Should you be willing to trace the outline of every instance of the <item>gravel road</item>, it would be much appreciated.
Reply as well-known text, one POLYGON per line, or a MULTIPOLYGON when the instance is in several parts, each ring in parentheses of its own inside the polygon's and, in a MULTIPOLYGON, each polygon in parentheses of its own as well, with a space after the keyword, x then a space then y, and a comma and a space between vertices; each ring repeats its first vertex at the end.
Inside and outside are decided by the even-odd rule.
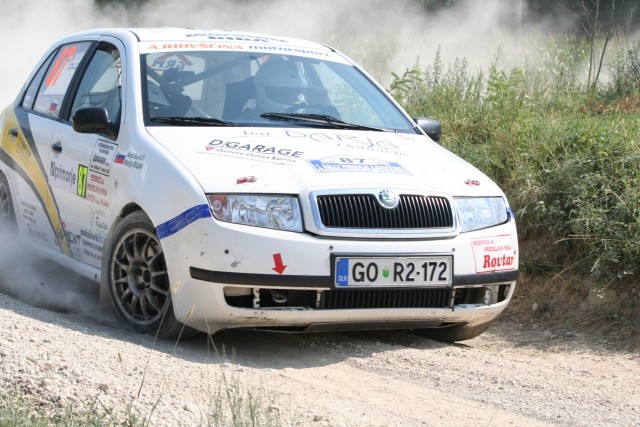
POLYGON ((292 334, 238 331, 226 331, 209 338, 202 336, 179 342, 155 341, 153 337, 126 330, 119 321, 99 312, 97 286, 43 262, 24 263, 25 254, 5 247, 0 256, 0 393, 19 395, 39 414, 53 414, 71 406, 109 415, 106 419, 119 421, 135 419, 149 426, 231 425, 233 417, 260 425, 307 426, 402 426, 511 425, 640 426, 640 356, 636 350, 623 350, 602 338, 579 331, 544 329, 524 319, 506 315, 480 337, 457 344, 443 344, 402 331, 314 334, 292 334))

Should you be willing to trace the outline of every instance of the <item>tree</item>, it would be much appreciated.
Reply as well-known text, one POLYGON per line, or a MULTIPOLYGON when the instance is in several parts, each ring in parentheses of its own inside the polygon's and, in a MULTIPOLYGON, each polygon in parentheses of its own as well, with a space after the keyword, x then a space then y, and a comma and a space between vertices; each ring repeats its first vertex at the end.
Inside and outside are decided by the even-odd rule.
POLYGON ((597 85, 602 68, 605 54, 610 41, 615 35, 629 29, 629 21, 624 24, 625 19, 630 19, 634 14, 636 6, 634 2, 619 0, 617 5, 616 0, 581 0, 577 2, 571 2, 556 0, 561 7, 576 18, 588 43, 590 51, 589 60, 589 70, 587 84, 593 88, 597 85))

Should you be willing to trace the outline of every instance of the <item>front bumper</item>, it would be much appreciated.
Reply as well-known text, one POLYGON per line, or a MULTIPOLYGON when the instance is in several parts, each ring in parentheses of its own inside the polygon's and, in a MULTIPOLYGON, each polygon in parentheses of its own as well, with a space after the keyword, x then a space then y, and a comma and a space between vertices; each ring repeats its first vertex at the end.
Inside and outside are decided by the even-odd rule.
MULTIPOLYGON (((195 328, 209 333, 228 328, 288 329, 308 332, 314 331, 367 329, 398 329, 431 328, 463 323, 472 326, 488 323, 497 317, 506 307, 513 294, 515 282, 495 286, 488 286, 480 288, 486 293, 499 292, 501 285, 505 291, 504 300, 494 303, 478 303, 453 305, 449 308, 360 308, 338 309, 316 309, 304 306, 268 307, 243 308, 227 304, 224 298, 216 298, 206 285, 192 286, 190 290, 197 295, 201 304, 189 306, 188 315, 180 320, 195 328)), ((253 289, 250 296, 254 296, 253 289)))
POLYGON ((466 234, 447 239, 421 240, 363 240, 320 238, 300 233, 289 233, 251 227, 215 223, 208 219, 203 219, 173 236, 162 241, 172 283, 173 305, 176 319, 198 330, 210 333, 229 328, 289 329, 303 331, 367 329, 394 329, 431 328, 463 323, 473 326, 492 321, 506 308, 513 294, 518 274, 517 255, 517 238, 513 222, 486 231, 466 234), (452 286, 442 287, 336 289, 332 276, 331 253, 376 255, 381 253, 422 254, 450 254, 454 259, 455 267, 452 286), (513 238, 515 263, 506 271, 479 272, 473 251, 477 239, 493 235, 500 236, 509 235, 513 238), (274 266, 275 255, 282 259, 285 270, 276 273, 274 266))

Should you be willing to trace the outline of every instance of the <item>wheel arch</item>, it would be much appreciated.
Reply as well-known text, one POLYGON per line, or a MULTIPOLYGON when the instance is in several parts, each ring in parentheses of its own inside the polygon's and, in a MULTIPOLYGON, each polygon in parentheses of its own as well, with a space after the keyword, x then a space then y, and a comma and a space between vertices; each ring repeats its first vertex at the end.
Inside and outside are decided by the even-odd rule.
POLYGON ((122 220, 135 212, 141 212, 151 221, 148 215, 139 204, 131 202, 125 205, 115 217, 106 236, 102 251, 100 280, 99 291, 99 306, 102 311, 109 312, 115 315, 115 310, 112 304, 108 288, 109 282, 109 256, 114 242, 113 240, 115 231, 122 220))
POLYGON ((146 333, 154 333, 158 337, 165 339, 176 339, 193 336, 199 332, 176 320, 171 295, 170 281, 162 247, 158 238, 155 225, 143 208, 133 203, 125 206, 113 222, 107 236, 103 250, 100 286, 100 307, 107 310, 124 321, 135 330, 146 333), (112 283, 114 267, 117 263, 117 279, 112 283), (133 249, 122 249, 133 244, 133 249), (157 283, 153 276, 161 278, 157 283), (131 303, 132 298, 139 302, 131 303), (114 262, 114 256, 120 260, 114 262))

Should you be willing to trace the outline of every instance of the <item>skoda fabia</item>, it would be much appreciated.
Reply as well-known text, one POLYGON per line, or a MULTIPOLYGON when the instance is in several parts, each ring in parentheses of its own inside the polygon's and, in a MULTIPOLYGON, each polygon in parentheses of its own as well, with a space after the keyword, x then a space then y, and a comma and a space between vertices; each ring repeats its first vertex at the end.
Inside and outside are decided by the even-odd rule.
POLYGON ((341 53, 324 45, 296 39, 242 32, 164 28, 160 29, 104 29, 73 34, 55 43, 42 58, 0 120, 0 218, 4 226, 47 257, 99 283, 101 306, 110 306, 130 327, 171 339, 186 331, 214 332, 229 328, 311 331, 370 329, 404 329, 450 341, 469 339, 483 332, 506 306, 512 297, 518 273, 518 251, 515 221, 504 194, 486 175, 439 145, 440 125, 434 119, 410 117, 369 75, 341 53))

